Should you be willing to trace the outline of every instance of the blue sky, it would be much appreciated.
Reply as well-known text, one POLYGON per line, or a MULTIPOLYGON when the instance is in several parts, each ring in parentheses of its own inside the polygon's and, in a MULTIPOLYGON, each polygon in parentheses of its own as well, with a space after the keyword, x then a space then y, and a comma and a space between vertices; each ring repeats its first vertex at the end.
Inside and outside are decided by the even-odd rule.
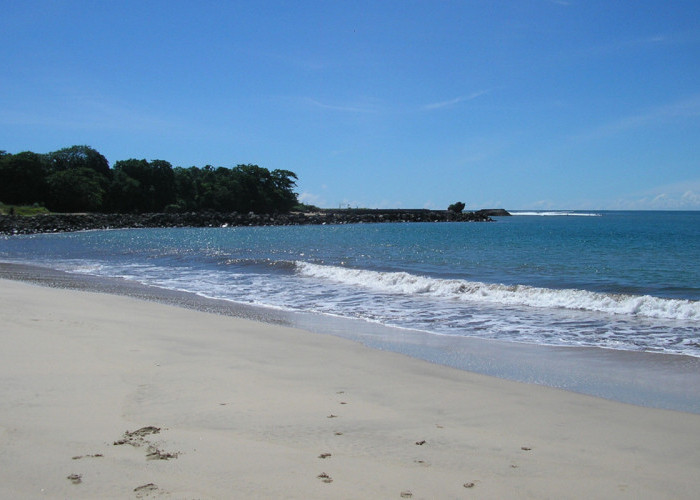
POLYGON ((323 207, 440 208, 461 200, 470 208, 503 207, 510 209, 700 209, 700 3, 696 1, 475 0, 449 1, 118 1, 0 1, 0 148, 12 153, 28 150, 42 153, 77 144, 89 144, 113 162, 130 158, 164 159, 176 166, 233 166, 244 162, 298 173, 300 199, 323 207))

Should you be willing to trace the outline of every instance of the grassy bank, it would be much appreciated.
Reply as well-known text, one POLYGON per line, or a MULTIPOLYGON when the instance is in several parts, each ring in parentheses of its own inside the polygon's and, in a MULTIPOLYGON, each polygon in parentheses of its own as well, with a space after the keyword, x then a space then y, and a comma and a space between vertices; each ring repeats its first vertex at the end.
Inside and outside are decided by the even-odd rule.
POLYGON ((49 210, 42 206, 36 205, 7 205, 0 202, 0 215, 13 215, 30 216, 50 213, 49 210))

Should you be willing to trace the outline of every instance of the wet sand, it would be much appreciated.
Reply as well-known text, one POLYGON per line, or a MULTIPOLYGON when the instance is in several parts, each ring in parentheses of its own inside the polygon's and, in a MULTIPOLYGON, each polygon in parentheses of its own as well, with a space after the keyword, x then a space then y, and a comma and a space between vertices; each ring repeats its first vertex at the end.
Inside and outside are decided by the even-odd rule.
POLYGON ((108 294, 51 288, 0 279, 0 498, 659 498, 694 498, 700 461, 700 415, 634 406, 541 386, 498 379, 369 348, 352 341, 293 328, 108 294))

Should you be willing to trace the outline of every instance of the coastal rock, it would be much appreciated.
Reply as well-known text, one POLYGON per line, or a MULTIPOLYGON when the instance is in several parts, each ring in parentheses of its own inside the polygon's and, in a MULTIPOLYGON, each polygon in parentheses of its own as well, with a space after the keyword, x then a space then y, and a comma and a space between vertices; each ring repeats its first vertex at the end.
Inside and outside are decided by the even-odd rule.
POLYGON ((12 215, 0 215, 0 234, 11 235, 130 228, 184 227, 224 227, 247 226, 344 224, 399 222, 483 222, 492 221, 488 211, 458 213, 423 209, 400 209, 386 210, 364 209, 327 209, 312 213, 294 212, 282 214, 229 213, 207 212, 131 214, 102 214, 96 213, 39 215, 28 217, 12 215))
POLYGON ((478 211, 480 213, 490 217, 499 216, 512 216, 509 212, 504 209, 500 208, 496 209, 482 209, 478 211))

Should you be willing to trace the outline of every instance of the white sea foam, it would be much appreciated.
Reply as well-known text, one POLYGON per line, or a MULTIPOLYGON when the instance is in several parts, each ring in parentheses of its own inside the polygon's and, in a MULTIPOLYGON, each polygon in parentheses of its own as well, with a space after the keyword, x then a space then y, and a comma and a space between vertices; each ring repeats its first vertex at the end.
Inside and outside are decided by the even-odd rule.
POLYGON ((412 296, 419 295, 440 298, 506 305, 593 311, 611 314, 655 318, 683 320, 700 320, 700 301, 669 299, 647 296, 639 296, 619 294, 611 294, 571 289, 553 289, 519 285, 492 284, 462 280, 448 280, 415 275, 403 272, 381 272, 315 264, 304 262, 296 262, 298 272, 304 276, 329 280, 353 286, 359 286, 379 292, 401 294, 412 296))
POLYGON ((573 211, 521 211, 519 212, 509 212, 514 216, 568 216, 591 217, 598 217, 602 215, 598 213, 571 212, 573 211))

